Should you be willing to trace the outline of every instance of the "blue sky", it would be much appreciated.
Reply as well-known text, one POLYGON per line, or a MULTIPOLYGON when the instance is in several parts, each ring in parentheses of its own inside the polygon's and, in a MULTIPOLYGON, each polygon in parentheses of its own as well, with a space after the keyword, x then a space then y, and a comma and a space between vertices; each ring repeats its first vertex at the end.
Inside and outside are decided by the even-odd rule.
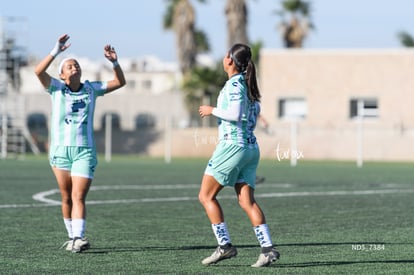
MULTIPOLYGON (((18 35, 30 54, 42 57, 49 52, 58 37, 65 32, 71 36, 72 47, 67 51, 76 55, 93 59, 103 58, 103 46, 108 43, 113 44, 116 48, 120 57, 140 57, 146 55, 154 55, 166 61, 176 61, 174 34, 162 29, 162 20, 166 7, 165 0, 120 0, 116 1, 98 0, 76 0, 66 1, 38 0, 7 0, 2 3, 0 14, 3 18, 3 29, 10 29, 18 35), (4 17, 17 19, 16 21, 4 20, 4 17), (23 29, 13 30, 20 25, 23 29)), ((312 0, 312 19, 316 28, 304 43, 306 48, 328 49, 351 48, 401 48, 396 33, 402 29, 414 35, 414 0, 312 0)), ((251 41, 262 40, 265 48, 282 48, 280 36, 276 28, 279 19, 273 12, 280 8, 280 0, 248 0, 249 16, 248 34, 251 41)), ((220 58, 226 50, 226 24, 224 14, 225 0, 208 0, 207 4, 198 4, 194 1, 197 18, 197 27, 207 33, 212 49, 211 55, 215 58, 220 58)))

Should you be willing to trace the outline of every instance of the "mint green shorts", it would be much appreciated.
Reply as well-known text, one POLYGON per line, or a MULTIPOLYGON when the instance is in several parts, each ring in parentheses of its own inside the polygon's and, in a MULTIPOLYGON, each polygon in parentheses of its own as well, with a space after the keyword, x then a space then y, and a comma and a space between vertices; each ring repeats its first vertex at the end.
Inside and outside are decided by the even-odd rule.
POLYGON ((76 176, 88 178, 92 179, 98 162, 95 148, 86 147, 68 146, 51 146, 49 153, 49 162, 52 167, 56 167, 60 169, 70 171, 71 176, 76 176))
POLYGON ((251 188, 255 189, 256 175, 256 170, 259 162, 260 156, 259 148, 249 149, 250 148, 245 148, 235 145, 223 143, 219 143, 216 148, 205 170, 205 174, 213 176, 222 186, 233 186, 238 183, 247 183, 251 188))

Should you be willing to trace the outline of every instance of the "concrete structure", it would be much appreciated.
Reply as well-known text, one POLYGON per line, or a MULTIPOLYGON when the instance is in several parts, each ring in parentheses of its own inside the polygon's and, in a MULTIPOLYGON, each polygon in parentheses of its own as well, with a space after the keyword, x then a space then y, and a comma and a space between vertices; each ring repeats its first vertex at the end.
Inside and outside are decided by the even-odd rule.
POLYGON ((337 159, 398 160, 407 161, 414 160, 414 113, 412 104, 414 95, 414 51, 409 49, 381 50, 277 50, 265 49, 261 51, 260 72, 261 87, 263 96, 263 114, 271 123, 279 147, 288 150, 292 145, 291 132, 296 133, 296 149, 305 159, 337 159))
MULTIPOLYGON (((259 80, 262 93, 262 114, 270 124, 270 134, 258 126, 257 134, 261 148, 262 157, 282 161, 302 159, 357 160, 359 164, 364 160, 393 161, 414 161, 414 118, 411 103, 414 90, 414 51, 406 49, 384 50, 283 50, 262 49, 259 71, 259 80)), ((181 93, 178 88, 179 77, 174 66, 163 63, 153 57, 133 60, 120 60, 127 79, 127 86, 111 95, 98 99, 95 120, 98 143, 98 151, 103 152, 102 121, 105 113, 115 113, 119 119, 119 129, 114 135, 114 152, 145 154, 151 156, 163 156, 167 153, 174 157, 209 157, 217 142, 217 128, 188 128, 188 117, 181 93), (139 128, 139 115, 154 118, 155 125, 150 132, 139 128)), ((33 72, 33 66, 22 68, 22 79, 21 94, 25 97, 26 115, 40 113, 49 118, 50 108, 50 98, 43 90, 33 72)), ((95 63, 77 57, 83 69, 83 79, 110 79, 112 71, 107 62, 95 63)), ((57 68, 49 68, 52 74, 57 68)))

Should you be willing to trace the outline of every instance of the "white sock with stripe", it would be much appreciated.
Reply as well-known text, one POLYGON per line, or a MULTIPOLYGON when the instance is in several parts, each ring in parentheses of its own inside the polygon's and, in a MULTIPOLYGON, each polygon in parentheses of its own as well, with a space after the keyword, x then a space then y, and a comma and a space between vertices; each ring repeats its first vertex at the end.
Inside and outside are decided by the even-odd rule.
POLYGON ((271 238, 269 231, 268 225, 266 224, 261 224, 261 225, 253 227, 255 234, 259 243, 262 248, 268 247, 272 247, 273 246, 271 238))
POLYGON ((216 238, 219 246, 223 246, 227 244, 231 243, 231 241, 227 227, 226 223, 224 222, 217 224, 212 224, 212 228, 216 238))

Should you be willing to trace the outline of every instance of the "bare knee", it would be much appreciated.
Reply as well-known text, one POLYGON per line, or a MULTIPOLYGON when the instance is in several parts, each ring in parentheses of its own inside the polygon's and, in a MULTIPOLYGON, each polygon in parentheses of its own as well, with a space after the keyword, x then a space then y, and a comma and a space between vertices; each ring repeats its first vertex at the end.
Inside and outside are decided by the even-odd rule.
POLYGON ((199 202, 203 205, 206 205, 210 200, 211 202, 211 198, 210 198, 205 194, 201 192, 198 194, 198 198, 199 202))
POLYGON ((71 197, 71 201, 74 203, 78 204, 81 203, 79 204, 84 204, 86 199, 86 194, 78 193, 73 193, 71 197))
POLYGON ((68 192, 61 191, 61 202, 64 204, 68 204, 68 205, 72 204, 72 198, 70 193, 68 192))
POLYGON ((223 187, 211 176, 207 175, 204 175, 202 180, 201 187, 199 192, 198 197, 199 200, 202 205, 206 205, 216 200, 216 196, 223 187))

